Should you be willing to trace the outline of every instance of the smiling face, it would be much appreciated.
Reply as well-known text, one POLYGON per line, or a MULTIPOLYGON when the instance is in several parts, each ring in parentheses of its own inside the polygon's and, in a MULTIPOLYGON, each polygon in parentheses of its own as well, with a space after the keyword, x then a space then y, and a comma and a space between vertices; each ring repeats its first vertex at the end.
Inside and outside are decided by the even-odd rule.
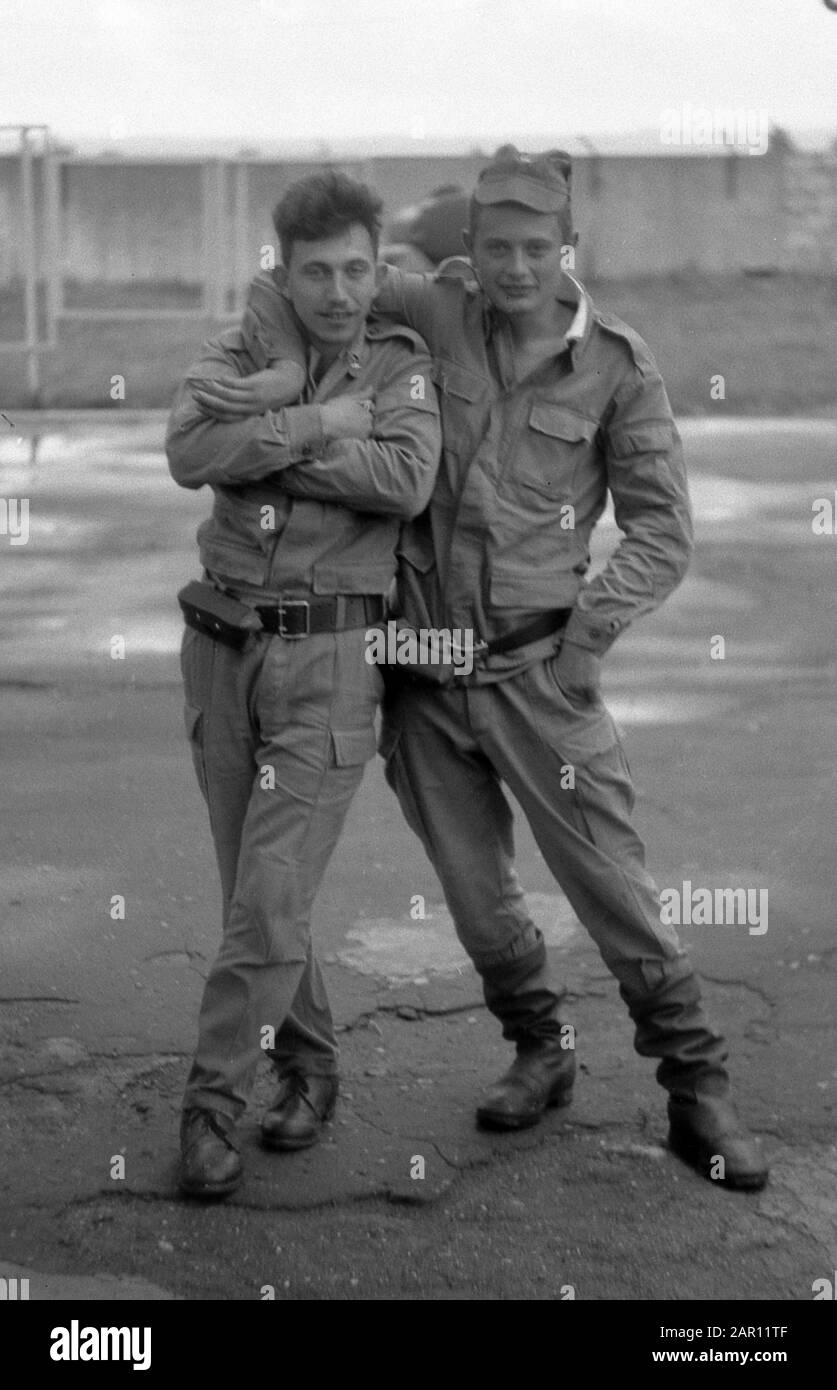
POLYGON ((327 358, 335 358, 341 349, 353 341, 369 312, 377 287, 376 257, 370 234, 366 228, 357 223, 337 235, 319 240, 294 240, 284 278, 284 288, 315 347, 327 358))
POLYGON ((561 218, 556 213, 540 213, 511 203, 480 207, 473 230, 468 238, 469 250, 485 293, 498 310, 512 318, 549 319, 563 282, 562 249, 564 243, 561 218))

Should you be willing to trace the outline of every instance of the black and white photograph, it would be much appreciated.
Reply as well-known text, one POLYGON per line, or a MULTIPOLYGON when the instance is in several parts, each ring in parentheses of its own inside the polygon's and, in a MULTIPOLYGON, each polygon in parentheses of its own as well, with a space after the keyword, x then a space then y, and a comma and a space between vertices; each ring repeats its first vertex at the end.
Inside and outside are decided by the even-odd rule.
MULTIPOLYGON (((800 1373, 824 1322, 797 1305, 837 1300, 837 1024, 835 882, 837 684, 837 0, 519 0, 72 0, 0 2, 0 612, 0 1299, 11 1334, 48 1303, 25 1346, 50 1375, 77 1361, 170 1372, 184 1303, 547 1302, 569 1304, 559 1326, 575 1369, 772 1363, 800 1373)), ((266 1355, 281 1324, 263 1313, 255 1337, 266 1355)), ((201 1339, 194 1368, 212 1369, 214 1350, 201 1339)))

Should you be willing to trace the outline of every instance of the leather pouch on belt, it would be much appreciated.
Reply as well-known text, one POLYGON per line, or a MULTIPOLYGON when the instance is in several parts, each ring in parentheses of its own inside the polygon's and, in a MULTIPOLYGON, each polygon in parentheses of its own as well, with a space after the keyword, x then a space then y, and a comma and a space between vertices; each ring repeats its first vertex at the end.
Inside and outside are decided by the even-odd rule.
POLYGON ((224 644, 238 650, 242 649, 251 635, 262 630, 261 620, 254 609, 234 598, 221 592, 209 583, 195 580, 189 583, 178 593, 177 597, 187 625, 224 644))

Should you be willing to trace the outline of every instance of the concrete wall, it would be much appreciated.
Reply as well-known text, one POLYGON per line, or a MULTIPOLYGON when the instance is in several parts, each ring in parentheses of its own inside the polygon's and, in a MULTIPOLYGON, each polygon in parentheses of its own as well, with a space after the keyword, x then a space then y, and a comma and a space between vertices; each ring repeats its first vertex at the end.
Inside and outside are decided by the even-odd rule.
POLYGON ((772 157, 737 157, 635 158, 602 161, 598 188, 593 179, 595 166, 582 167, 577 181, 576 220, 580 234, 579 259, 584 261, 588 274, 615 276, 693 269, 712 272, 782 264, 781 199, 781 161, 772 157))
POLYGON ((837 149, 803 159, 797 156, 786 160, 783 167, 783 203, 785 218, 785 247, 790 263, 806 269, 832 270, 837 268, 837 149))
MULTIPOLYGON (((580 236, 577 265, 580 274, 610 276, 664 273, 691 268, 710 271, 785 265, 784 228, 785 184, 781 157, 617 157, 574 161, 574 216, 580 236)), ((443 182, 454 182, 470 188, 485 162, 484 158, 422 159, 374 159, 353 167, 379 190, 390 213, 418 200, 443 182)), ((294 165, 281 170, 267 166, 252 172, 251 216, 265 243, 273 239, 269 212, 284 187, 296 174, 294 165)), ((832 251, 837 264, 837 231, 834 227, 832 251)))
MULTIPOLYGON (((823 270, 837 268, 837 156, 770 152, 765 156, 600 157, 575 160, 575 220, 581 236, 577 265, 580 275, 623 276, 696 269, 708 272, 770 267, 823 270)), ((237 170, 228 164, 219 176, 197 162, 118 163, 64 160, 60 172, 62 223, 59 240, 64 277, 90 282, 166 280, 199 283, 211 263, 230 285, 243 283, 258 267, 259 247, 275 240, 269 212, 289 182, 318 166, 312 163, 250 164, 245 217, 235 224, 237 170), (207 224, 204 211, 205 187, 216 188, 220 214, 207 224)), ((391 157, 341 165, 377 186, 390 215, 448 181, 470 186, 485 161, 477 157, 391 157)), ((12 159, 0 159, 0 286, 14 280, 21 272, 19 166, 12 159)))
POLYGON ((103 167, 91 164, 65 166, 62 172, 63 229, 61 238, 66 276, 107 281, 159 279, 192 281, 199 278, 202 249, 201 196, 201 167, 142 164, 103 167))

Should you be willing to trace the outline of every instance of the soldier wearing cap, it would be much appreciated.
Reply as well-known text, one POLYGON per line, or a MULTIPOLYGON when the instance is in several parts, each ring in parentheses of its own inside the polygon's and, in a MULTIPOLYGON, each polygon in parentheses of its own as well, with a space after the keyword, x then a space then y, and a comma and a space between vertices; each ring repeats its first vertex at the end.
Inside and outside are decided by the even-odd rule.
POLYGON ((166 442, 170 471, 184 488, 212 487, 215 506, 198 532, 205 577, 180 594, 188 624, 182 646, 186 723, 199 784, 208 808, 222 884, 223 940, 204 987, 196 1052, 183 1100, 181 1191, 196 1198, 225 1197, 243 1175, 236 1131, 264 1048, 280 1076, 279 1094, 262 1122, 262 1140, 269 1149, 298 1149, 316 1142, 337 1096, 337 1047, 329 1004, 310 939, 311 905, 375 743, 374 720, 382 690, 381 672, 366 660, 365 630, 381 619, 396 570, 395 549, 402 523, 426 507, 438 464, 440 429, 426 346, 410 327, 366 317, 374 297, 381 203, 373 191, 337 172, 305 178, 289 188, 273 214, 283 253, 282 282, 304 352, 292 395, 299 403, 278 409, 259 349, 235 328, 208 342, 174 402, 166 442))
MULTIPOLYGON (((558 150, 530 158, 506 147, 482 173, 473 195, 466 241, 475 278, 414 276, 388 271, 377 305, 420 332, 430 346, 442 410, 443 458, 430 506, 404 533, 399 549, 401 613, 413 626, 473 630, 480 645, 474 670, 441 686, 406 682, 388 698, 381 747, 389 781, 440 879, 458 934, 482 978, 486 1002, 517 1051, 509 1071, 484 1095, 476 1114, 483 1126, 514 1130, 537 1122, 548 1106, 568 1103, 576 1071, 540 934, 533 922, 515 872, 508 787, 523 808, 544 858, 613 974, 634 1023, 637 1052, 658 1059, 657 1079, 669 1094, 670 1145, 699 1171, 739 1188, 760 1188, 768 1178, 763 1156, 732 1108, 725 1042, 704 1014, 698 979, 672 927, 662 923, 658 888, 644 866, 644 846, 630 823, 634 789, 619 734, 600 694, 600 660, 627 624, 656 608, 683 578, 692 549, 692 523, 680 441, 660 374, 643 340, 624 323, 598 309, 565 267, 572 244, 570 158, 558 150), (610 492, 622 539, 601 573, 588 581, 589 539, 610 492)), ((299 357, 286 308, 271 276, 256 277, 243 326, 273 364, 299 357)))

